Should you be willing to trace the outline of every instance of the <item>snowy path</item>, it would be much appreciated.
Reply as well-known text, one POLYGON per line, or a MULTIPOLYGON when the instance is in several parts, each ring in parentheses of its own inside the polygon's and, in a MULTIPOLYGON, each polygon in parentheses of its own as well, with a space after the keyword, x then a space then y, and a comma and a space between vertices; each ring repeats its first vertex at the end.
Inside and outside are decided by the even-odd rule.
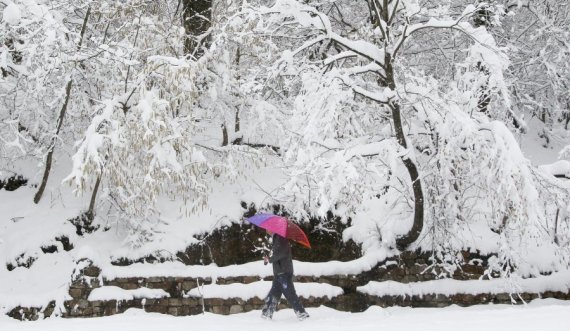
POLYGON ((373 307, 363 313, 352 313, 339 312, 325 307, 308 309, 311 319, 299 323, 294 317, 292 310, 288 309, 277 312, 271 322, 259 318, 259 311, 227 316, 210 314, 187 317, 174 317, 166 315, 145 313, 139 310, 129 310, 125 314, 102 318, 88 319, 50 319, 37 322, 19 322, 4 316, 0 317, 0 331, 23 330, 60 331, 116 331, 164 331, 193 330, 224 331, 240 330, 249 331, 286 331, 301 327, 305 330, 318 331, 345 330, 350 329, 354 331, 366 330, 413 331, 456 331, 507 330, 528 331, 541 330, 556 331, 569 330, 568 319, 570 315, 570 302, 548 299, 533 302, 525 306, 498 305, 468 307, 470 308, 451 307, 439 309, 413 308, 385 308, 373 307))

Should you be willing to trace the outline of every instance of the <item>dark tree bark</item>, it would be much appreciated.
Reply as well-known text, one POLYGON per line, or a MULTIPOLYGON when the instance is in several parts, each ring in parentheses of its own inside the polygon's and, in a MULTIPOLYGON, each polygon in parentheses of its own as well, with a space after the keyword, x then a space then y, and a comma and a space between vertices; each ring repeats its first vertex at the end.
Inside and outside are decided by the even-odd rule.
POLYGON ((50 174, 55 146, 67 110, 68 104, 70 98, 72 85, 72 79, 70 79, 67 84, 66 89, 66 94, 63 105, 60 111, 56 132, 54 136, 51 140, 50 147, 49 145, 48 150, 44 172, 41 183, 37 192, 34 197, 34 203, 38 204, 42 197, 47 184, 48 179, 50 174))
POLYGON ((222 136, 223 140, 222 142, 222 146, 226 146, 230 143, 229 142, 228 132, 225 124, 222 124, 222 136))
MULTIPOLYGON (((424 198, 421 179, 420 178, 418 168, 414 161, 404 154, 401 159, 410 177, 414 199, 414 216, 412 228, 404 235, 397 238, 396 243, 397 248, 403 251, 419 238, 424 225, 424 198)), ((384 40, 387 41, 390 34, 390 23, 396 16, 397 5, 390 11, 389 0, 367 0, 370 12, 370 21, 378 27, 381 21, 387 22, 388 26, 381 28, 384 40)), ((402 121, 401 107, 398 101, 392 101, 387 104, 391 112, 396 138, 400 146, 405 149, 409 148, 407 143, 402 121)), ((384 65, 385 77, 377 82, 382 86, 386 86, 395 91, 396 85, 393 64, 394 59, 391 53, 387 52, 384 61, 384 65)))
POLYGON ((96 200, 96 198, 101 180, 102 178, 102 172, 97 178, 92 194, 90 201, 90 203, 89 208, 86 214, 89 221, 93 221, 94 217, 94 212, 96 200))
MULTIPOLYGON (((403 163, 407 170, 411 180, 414 198, 414 219, 412 227, 407 234, 397 238, 396 243, 398 249, 405 250, 411 244, 417 240, 423 228, 424 218, 424 199, 422 185, 417 166, 407 155, 401 157, 403 163)), ((389 106, 391 110, 395 133, 398 142, 404 149, 408 149, 408 147, 402 122, 400 105, 396 102, 391 102, 389 106)), ((386 81, 392 90, 396 90, 396 86, 391 56, 388 53, 385 58, 386 76, 386 81)))

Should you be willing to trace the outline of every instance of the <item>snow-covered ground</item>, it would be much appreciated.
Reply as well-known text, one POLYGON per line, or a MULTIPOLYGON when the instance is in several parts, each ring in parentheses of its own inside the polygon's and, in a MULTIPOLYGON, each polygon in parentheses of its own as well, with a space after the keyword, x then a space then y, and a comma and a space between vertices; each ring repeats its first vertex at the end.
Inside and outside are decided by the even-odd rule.
POLYGON ((388 308, 372 307, 362 313, 351 313, 341 312, 325 307, 307 309, 311 316, 308 320, 298 322, 290 308, 276 312, 272 321, 264 320, 259 317, 260 311, 251 312, 226 316, 211 314, 186 317, 177 317, 145 312, 135 309, 128 310, 125 314, 102 318, 84 319, 67 319, 55 318, 34 322, 19 322, 0 315, 0 331, 23 330, 60 331, 101 331, 128 331, 167 330, 171 331, 186 330, 205 330, 212 331, 245 330, 249 331, 266 330, 278 331, 291 330, 301 327, 306 330, 317 331, 346 330, 419 331, 448 331, 515 330, 520 331, 549 330, 547 331, 568 330, 568 317, 570 313, 570 302, 548 299, 534 301, 526 305, 519 306, 501 305, 491 305, 463 308, 455 306, 437 309, 427 308, 388 308))

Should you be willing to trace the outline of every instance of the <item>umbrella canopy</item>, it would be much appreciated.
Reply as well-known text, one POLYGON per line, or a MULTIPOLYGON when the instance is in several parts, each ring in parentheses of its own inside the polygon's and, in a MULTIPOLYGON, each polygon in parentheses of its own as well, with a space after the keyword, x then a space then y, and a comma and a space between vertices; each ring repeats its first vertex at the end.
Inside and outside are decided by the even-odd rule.
POLYGON ((308 248, 312 248, 306 235, 301 228, 299 228, 296 224, 284 217, 271 214, 257 214, 247 219, 247 221, 257 226, 279 235, 283 237, 296 242, 308 248))

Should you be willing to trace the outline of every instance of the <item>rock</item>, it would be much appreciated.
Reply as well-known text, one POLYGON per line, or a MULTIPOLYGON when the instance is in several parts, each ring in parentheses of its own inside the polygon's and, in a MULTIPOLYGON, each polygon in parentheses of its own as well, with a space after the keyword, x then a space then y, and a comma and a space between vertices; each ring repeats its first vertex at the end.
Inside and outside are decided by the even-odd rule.
POLYGON ((233 314, 240 313, 244 311, 243 307, 240 305, 233 305, 230 307, 229 314, 233 314))
POLYGON ((182 299, 178 298, 170 298, 169 301, 169 305, 175 307, 179 307, 183 305, 183 303, 182 299))

